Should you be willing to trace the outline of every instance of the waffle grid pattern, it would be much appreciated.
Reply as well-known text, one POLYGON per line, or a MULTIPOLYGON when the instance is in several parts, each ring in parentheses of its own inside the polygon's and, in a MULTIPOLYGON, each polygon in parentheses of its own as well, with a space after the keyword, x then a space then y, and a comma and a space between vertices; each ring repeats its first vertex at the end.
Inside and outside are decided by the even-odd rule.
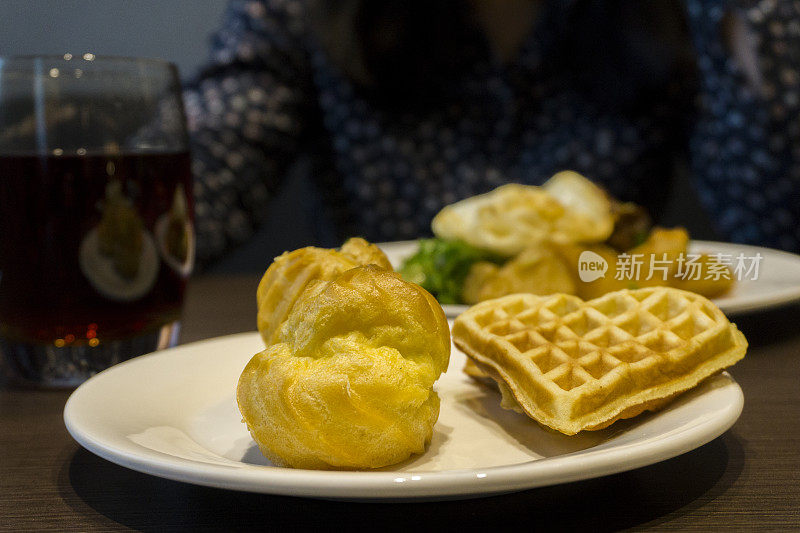
MULTIPOLYGON (((493 366, 514 391, 525 389, 525 381, 545 390, 531 395, 549 415, 575 418, 603 409, 604 405, 625 395, 631 396, 695 371, 717 355, 738 352, 737 361, 743 354, 747 342, 716 306, 703 297, 684 291, 659 287, 611 293, 587 303, 574 296, 558 295, 543 297, 525 294, 507 296, 475 306, 460 317, 454 329, 455 342, 480 364, 493 366)), ((515 392, 515 397, 529 414, 525 399, 515 392)), ((729 362, 712 370, 718 370, 733 363, 729 362)))

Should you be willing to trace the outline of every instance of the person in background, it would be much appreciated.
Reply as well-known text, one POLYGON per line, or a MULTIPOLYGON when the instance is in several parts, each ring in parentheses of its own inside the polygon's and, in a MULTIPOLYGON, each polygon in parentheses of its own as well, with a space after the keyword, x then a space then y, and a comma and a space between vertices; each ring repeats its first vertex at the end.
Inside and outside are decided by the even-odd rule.
POLYGON ((324 201, 318 214, 333 224, 337 239, 356 234, 377 242, 427 236, 432 217, 445 205, 509 182, 539 184, 561 169, 574 169, 607 188, 614 196, 646 205, 657 219, 672 176, 685 164, 701 201, 723 239, 798 251, 800 247, 800 3, 785 1, 740 2, 732 0, 650 0, 633 2, 589 0, 382 0, 233 0, 213 43, 210 61, 185 92, 194 161, 199 262, 207 263, 253 235, 289 168, 303 157, 311 161, 308 170, 324 201))

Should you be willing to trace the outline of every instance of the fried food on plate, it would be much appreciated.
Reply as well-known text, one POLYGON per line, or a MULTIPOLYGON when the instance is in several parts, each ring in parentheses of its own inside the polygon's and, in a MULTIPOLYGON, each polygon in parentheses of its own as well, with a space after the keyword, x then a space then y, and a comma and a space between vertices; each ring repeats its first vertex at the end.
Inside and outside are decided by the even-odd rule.
POLYGON ((638 287, 655 286, 661 286, 668 285, 678 265, 679 257, 686 256, 689 239, 688 232, 683 228, 666 229, 657 227, 653 229, 645 241, 627 252, 628 256, 638 256, 642 263, 642 273, 635 282, 638 287), (666 275, 660 271, 654 271, 649 280, 649 270, 651 263, 657 266, 661 265, 666 268, 666 275))
POLYGON ((547 245, 528 249, 501 266, 483 262, 474 264, 465 280, 462 296, 465 303, 470 304, 510 294, 522 292, 543 295, 558 293, 574 294, 576 288, 573 274, 567 264, 547 245))
POLYGON ((441 307, 432 296, 419 286, 401 280, 398 274, 370 265, 349 269, 326 280, 312 281, 300 295, 277 334, 276 342, 252 358, 240 376, 237 394, 239 408, 251 434, 264 455, 276 464, 300 468, 324 469, 335 468, 376 468, 396 463, 425 450, 439 413, 439 399, 432 386, 449 363, 450 345, 449 328, 441 307))
POLYGON ((640 288, 650 286, 667 286, 672 285, 679 257, 686 254, 688 242, 688 233, 682 228, 667 229, 661 228, 654 228, 645 242, 624 253, 633 261, 635 255, 635 261, 639 264, 638 271, 631 276, 616 276, 621 266, 620 252, 605 244, 581 245, 568 244, 564 245, 554 245, 557 252, 573 274, 576 286, 575 294, 584 299, 592 299, 617 290, 640 288), (580 257, 584 251, 593 252, 609 265, 603 276, 593 281, 580 281, 578 269, 580 257), (662 265, 665 271, 654 270, 651 277, 649 271, 651 263, 657 266, 662 265))
POLYGON ((571 171, 561 171, 554 175, 542 185, 543 189, 564 206, 571 217, 576 217, 577 226, 571 239, 576 242, 594 242, 603 240, 609 237, 613 231, 616 217, 615 212, 615 201, 600 187, 577 172, 571 171), (583 225, 586 221, 595 224, 595 228, 588 232, 583 225), (579 237, 581 233, 586 237, 579 237))
POLYGON ((360 265, 374 264, 387 270, 392 270, 390 262, 378 247, 360 238, 350 238, 339 250, 308 247, 285 253, 275 259, 262 278, 257 291, 257 302, 258 306, 257 325, 264 341, 268 345, 273 343, 277 337, 280 326, 291 311, 296 301, 311 281, 318 280, 328 280, 345 271, 360 265))
POLYGON ((522 294, 508 296, 478 304, 459 316, 453 326, 453 341, 483 371, 496 381, 503 395, 503 406, 520 410, 538 422, 567 435, 606 427, 618 419, 632 417, 646 410, 658 409, 675 396, 741 359, 748 348, 745 337, 712 302, 696 294, 665 286, 614 292, 590 301, 567 295, 538 296, 522 294))
POLYGON ((570 244, 554 246, 556 253, 570 270, 575 283, 575 289, 574 294, 584 299, 592 299, 607 293, 632 287, 632 281, 615 279, 615 273, 618 252, 606 245, 601 243, 600 244, 582 245, 570 244), (590 251, 599 256, 609 267, 601 278, 591 281, 582 281, 579 276, 578 271, 579 262, 581 255, 585 251, 590 251))
POLYGON ((646 240, 652 227, 652 221, 646 210, 642 207, 632 202, 621 202, 614 200, 612 203, 612 209, 615 219, 614 229, 612 233, 604 243, 619 251, 626 251, 640 244, 646 240))
POLYGON ((488 193, 468 198, 445 207, 434 218, 431 226, 435 235, 444 239, 458 239, 478 248, 507 257, 515 256, 526 249, 547 241, 570 243, 603 241, 612 233, 614 222, 609 199, 601 189, 576 173, 564 172, 558 174, 542 187, 514 184, 504 185, 488 193))
POLYGON ((467 275, 464 280, 461 295, 460 302, 471 305, 487 299, 483 297, 484 293, 484 288, 490 283, 493 278, 497 277, 500 267, 499 265, 485 261, 480 261, 473 264, 470 268, 467 275))
POLYGON ((710 298, 721 296, 728 292, 732 287, 734 283, 733 273, 730 267, 720 262, 718 258, 705 254, 699 254, 696 260, 696 267, 687 266, 685 262, 682 267, 682 272, 675 271, 670 281, 670 285, 680 289, 697 293, 710 298))
POLYGON ((404 262, 401 271, 405 278, 421 285, 431 292, 444 304, 464 303, 469 304, 519 292, 543 295, 559 292, 591 299, 613 291, 654 286, 674 286, 712 297, 720 296, 729 290, 734 282, 728 271, 707 257, 701 257, 703 275, 688 279, 679 272, 682 259, 688 257, 689 235, 683 227, 670 229, 655 227, 645 209, 631 202, 620 202, 581 175, 569 170, 555 175, 540 187, 517 184, 504 185, 488 193, 465 199, 443 208, 433 219, 432 229, 437 238, 422 240, 418 251, 404 262), (579 270, 579 260, 585 252, 596 262, 603 261, 608 267, 601 277, 582 280, 579 270), (620 276, 628 261, 631 267, 620 276))

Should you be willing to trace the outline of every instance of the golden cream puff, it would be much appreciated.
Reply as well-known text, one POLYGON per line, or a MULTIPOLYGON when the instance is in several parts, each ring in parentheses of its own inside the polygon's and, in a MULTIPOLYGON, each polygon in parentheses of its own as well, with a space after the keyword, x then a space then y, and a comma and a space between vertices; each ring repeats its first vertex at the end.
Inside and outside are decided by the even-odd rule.
MULTIPOLYGON (((237 392, 238 405, 248 429, 264 455, 276 464, 298 468, 329 469, 334 468, 357 469, 376 468, 396 463, 424 450, 430 441, 439 410, 439 398, 432 385, 448 367, 450 351, 449 327, 441 307, 431 295, 419 286, 403 281, 397 273, 371 265, 352 268, 323 279, 297 278, 304 287, 297 295, 275 335, 275 342, 252 358, 240 377, 237 392)), ((326 274, 340 267, 342 260, 328 251, 318 251, 332 267, 326 274)))

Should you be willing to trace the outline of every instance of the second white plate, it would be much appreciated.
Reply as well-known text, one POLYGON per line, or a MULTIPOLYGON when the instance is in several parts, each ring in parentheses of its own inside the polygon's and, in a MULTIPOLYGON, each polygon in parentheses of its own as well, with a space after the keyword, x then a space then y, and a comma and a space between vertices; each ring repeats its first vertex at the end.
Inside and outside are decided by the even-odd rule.
MULTIPOLYGON (((691 241, 689 247, 692 253, 726 254, 734 258, 741 254, 748 258, 761 254, 757 279, 744 279, 737 282, 729 293, 713 300, 726 315, 755 311, 762 311, 800 300, 800 256, 782 251, 761 247, 710 241, 691 241)), ((417 251, 417 241, 400 241, 379 244, 395 268, 399 268, 403 261, 417 251)), ((447 316, 453 318, 468 308, 464 305, 446 305, 442 306, 447 316)))
POLYGON ((567 437, 543 429, 527 417, 501 408, 499 394, 470 380, 462 371, 466 356, 454 349, 449 370, 435 385, 441 398, 441 412, 429 450, 400 464, 373 472, 295 470, 273 466, 263 457, 241 421, 234 395, 239 374, 252 355, 263 348, 258 333, 247 333, 199 342, 151 354, 115 366, 88 380, 71 395, 63 414, 69 432, 83 447, 117 464, 169 479, 222 488, 265 493, 336 499, 379 499, 450 498, 501 493, 607 475, 644 466, 682 454, 719 436, 737 420, 744 402, 740 387, 726 372, 715 376, 675 400, 664 411, 617 423, 604 430, 567 437))

